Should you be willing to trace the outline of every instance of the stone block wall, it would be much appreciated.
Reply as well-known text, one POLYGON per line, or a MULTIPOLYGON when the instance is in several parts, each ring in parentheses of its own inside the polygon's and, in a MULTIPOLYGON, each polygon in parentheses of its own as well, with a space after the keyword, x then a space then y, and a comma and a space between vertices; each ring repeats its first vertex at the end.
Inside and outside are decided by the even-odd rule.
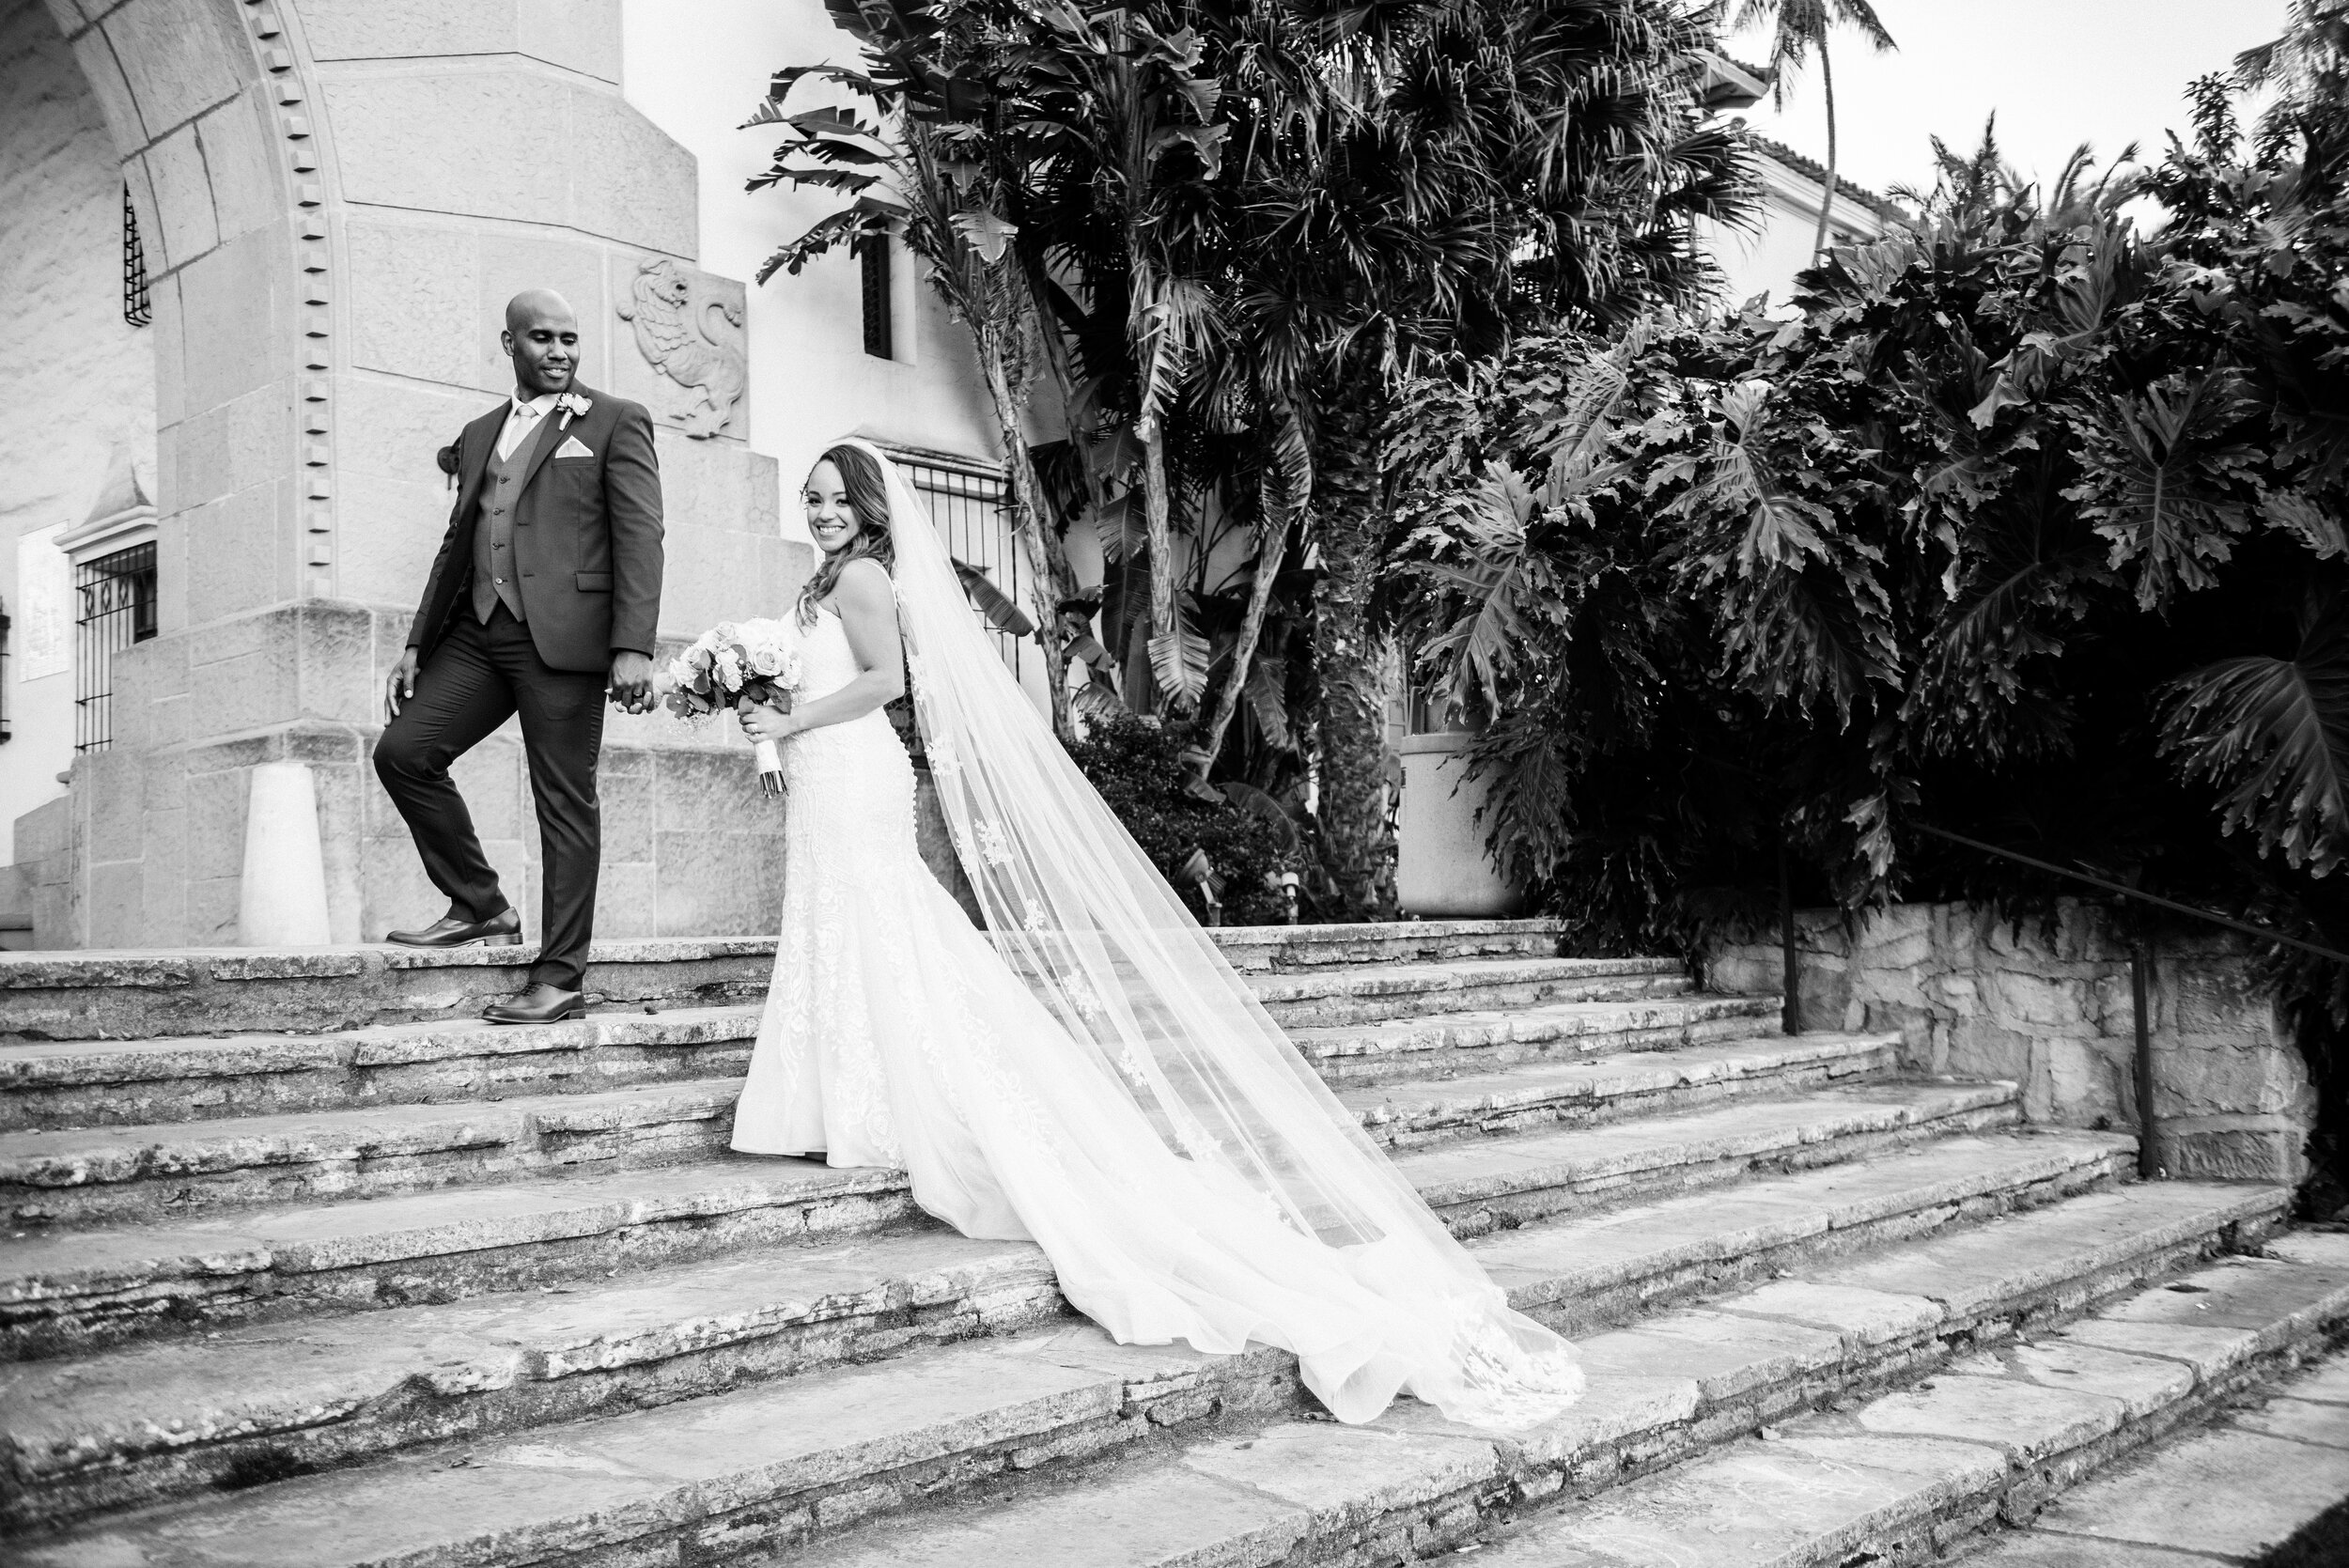
MULTIPOLYGON (((18 824, 30 846, 39 947, 217 946, 236 944, 250 769, 260 762, 304 761, 317 779, 332 938, 337 941, 379 940, 387 929, 428 923, 445 909, 371 766, 383 679, 405 644, 406 616, 318 599, 210 627, 203 637, 161 640, 125 651, 117 707, 125 743, 77 759, 71 797, 18 824), (185 715, 249 702, 264 720, 227 738, 185 715)), ((690 729, 664 714, 630 717, 608 711, 599 776, 605 842, 596 929, 608 937, 770 934, 780 918, 782 810, 758 793, 747 746, 729 722, 690 729)), ((455 768, 488 854, 531 932, 537 930, 541 856, 519 727, 510 722, 463 758, 455 768)))
MULTIPOLYGON (((1999 921, 1966 904, 1896 905, 1848 923, 1839 910, 1806 910, 1797 915, 1798 991, 1805 1029, 1900 1032, 1905 1062, 1921 1072, 2018 1080, 2027 1116, 2035 1123, 2134 1129, 2138 1125, 2130 949, 2106 908, 2065 900, 2051 923, 1999 921)), ((2309 1173, 2304 1143, 2315 1119, 2315 1093, 2271 998, 2256 986, 2247 950, 2226 933, 2166 933, 2156 940, 2148 1001, 2155 1069, 2158 1158, 2170 1176, 2297 1182, 2309 1173)), ((1781 989, 1783 963, 1775 930, 1717 946, 1703 956, 1706 984, 1716 989, 1756 995, 1781 989)))

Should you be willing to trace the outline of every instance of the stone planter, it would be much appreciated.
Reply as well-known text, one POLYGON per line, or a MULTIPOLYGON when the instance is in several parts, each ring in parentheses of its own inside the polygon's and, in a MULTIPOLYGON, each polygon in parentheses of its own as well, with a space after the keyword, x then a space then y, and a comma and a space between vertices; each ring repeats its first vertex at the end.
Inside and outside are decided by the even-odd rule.
POLYGON ((1489 791, 1483 781, 1468 781, 1466 754, 1476 737, 1465 731, 1406 736, 1396 745, 1404 768, 1397 836, 1396 895, 1403 911, 1417 918, 1496 918, 1517 913, 1522 897, 1493 865, 1484 846, 1487 830, 1476 820, 1489 791))

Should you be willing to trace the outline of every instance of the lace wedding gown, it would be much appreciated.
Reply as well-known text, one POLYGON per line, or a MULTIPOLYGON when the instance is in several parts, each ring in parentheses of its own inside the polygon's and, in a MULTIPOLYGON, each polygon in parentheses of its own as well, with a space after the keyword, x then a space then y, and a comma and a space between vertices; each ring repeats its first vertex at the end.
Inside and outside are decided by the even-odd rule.
MULTIPOLYGON (((994 655, 910 485, 889 467, 897 599, 910 682, 941 806, 991 929, 983 933, 933 877, 915 847, 913 770, 885 714, 800 732, 780 748, 786 784, 784 903, 776 968, 732 1135, 736 1150, 905 1169, 920 1207, 972 1237, 1034 1240, 1050 1257, 1067 1299, 1118 1340, 1236 1354, 1252 1341, 1292 1350, 1305 1384, 1343 1421, 1369 1421, 1404 1390, 1478 1426, 1522 1428, 1570 1404, 1582 1384, 1570 1345, 1517 1312, 1304 1063, 1059 747, 994 655)), ((837 691, 859 674, 842 622, 821 610, 801 638, 801 702, 837 691)))
MULTIPOLYGON (((1125 1089, 1071 1045, 1050 1048, 1062 1027, 927 869, 915 847, 913 775, 904 748, 883 712, 801 733, 781 748, 787 786, 784 909, 774 978, 732 1135, 736 1150, 769 1155, 821 1155, 831 1165, 903 1167, 919 1206, 969 1236, 1036 1240, 1051 1259, 1067 1298, 1121 1342, 1154 1343, 1181 1340, 1207 1353, 1237 1353, 1252 1339, 1291 1349, 1333 1390, 1381 1361, 1399 1310, 1357 1281, 1340 1251, 1288 1226, 1272 1206, 1170 1150, 1125 1089)), ((858 668, 838 617, 824 610, 803 641, 804 691, 814 699, 846 685, 858 668)), ((1400 1378, 1374 1376, 1339 1415, 1363 1421, 1388 1404, 1400 1378)))

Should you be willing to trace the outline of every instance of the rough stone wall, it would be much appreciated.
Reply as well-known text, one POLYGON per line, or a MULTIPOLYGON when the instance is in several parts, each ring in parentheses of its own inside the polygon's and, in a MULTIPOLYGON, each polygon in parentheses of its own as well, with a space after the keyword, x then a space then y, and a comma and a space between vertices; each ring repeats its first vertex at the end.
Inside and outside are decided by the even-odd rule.
POLYGON ((0 752, 0 862, 8 861, 13 819, 63 792, 56 776, 71 762, 74 691, 70 669, 26 681, 25 644, 34 634, 18 572, 20 536, 81 523, 90 511, 117 444, 127 441, 150 472, 155 442, 153 357, 147 334, 125 321, 122 305, 122 171, 102 111, 51 14, 39 0, 0 0, 0 317, 8 324, 0 355, 0 403, 11 415, 0 424, 0 602, 16 621, 4 701, 16 734, 0 752))
MULTIPOLYGON (((2105 908, 2065 900, 2052 923, 1994 921, 1968 904, 1902 905, 1870 913, 1851 927, 1837 910, 1807 910, 1797 914, 1798 987, 1805 1029, 1900 1032, 1905 1061, 1922 1072, 2019 1080, 2027 1115, 2035 1123, 2133 1128, 2138 1125, 2130 950, 2105 908)), ((2305 1141, 2314 1120, 2315 1094, 2271 999, 2256 986, 2245 949, 2226 935, 2169 934, 2157 939, 2149 995, 2159 1158, 2171 1176, 2300 1181, 2307 1173, 2305 1141)), ((1729 992, 1773 993, 1781 989, 1781 953, 1773 931, 1761 939, 1725 943, 1704 955, 1707 985, 1729 992)))

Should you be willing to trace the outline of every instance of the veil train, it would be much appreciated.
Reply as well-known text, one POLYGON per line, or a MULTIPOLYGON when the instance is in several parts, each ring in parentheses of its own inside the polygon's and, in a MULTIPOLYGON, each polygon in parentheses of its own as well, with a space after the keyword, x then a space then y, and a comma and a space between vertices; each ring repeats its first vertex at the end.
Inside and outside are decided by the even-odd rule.
POLYGON ((1000 955, 1060 1027, 1041 1039, 997 1042, 1015 1079, 1038 1086, 1072 1075, 1115 1085, 1113 1111, 1132 1131, 1115 1138, 1070 1128, 1089 1179, 1112 1190, 1087 1209, 1167 1234, 1112 1251, 1157 1260, 1146 1282, 1087 1271, 1095 1250, 1037 1232, 1075 1304, 1123 1337, 1186 1339, 1203 1350, 1233 1350, 1239 1333, 1296 1351, 1308 1387, 1343 1421, 1366 1421, 1407 1390, 1465 1423, 1508 1429, 1531 1425, 1572 1403, 1583 1382, 1570 1345, 1516 1310, 1297 1051, 1065 752, 983 632, 917 491, 885 451, 850 440, 878 461, 888 483, 897 601, 918 723, 951 835, 1000 955), (1212 1309, 1246 1301, 1244 1324, 1212 1309))

